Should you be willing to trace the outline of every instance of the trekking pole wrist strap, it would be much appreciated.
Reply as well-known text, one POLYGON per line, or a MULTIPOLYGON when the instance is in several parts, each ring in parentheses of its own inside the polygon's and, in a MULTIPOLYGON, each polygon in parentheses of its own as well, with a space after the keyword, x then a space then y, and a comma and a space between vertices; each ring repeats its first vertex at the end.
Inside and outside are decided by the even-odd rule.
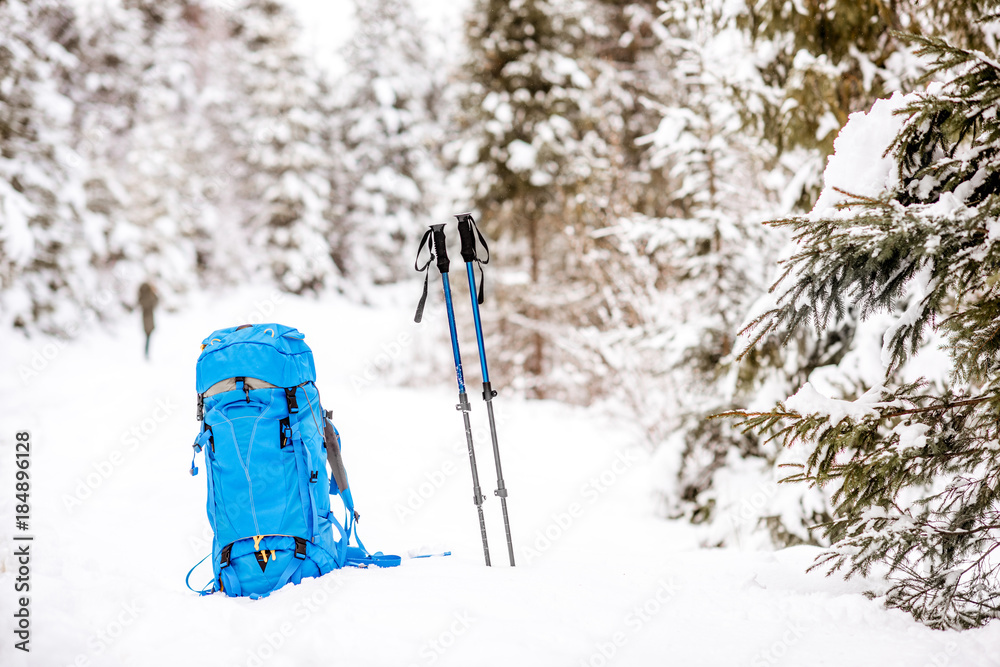
POLYGON ((418 303, 414 318, 414 323, 420 323, 422 319, 428 293, 429 267, 434 260, 434 249, 431 240, 431 236, 432 230, 428 229, 424 234, 419 245, 414 265, 415 271, 425 273, 425 278, 423 286, 422 294, 418 303), (429 256, 426 262, 422 266, 420 263, 420 256, 423 251, 426 245, 429 251, 429 256))
POLYGON ((477 303, 481 306, 484 302, 484 293, 485 277, 483 265, 488 264, 490 259, 490 253, 488 245, 477 225, 471 213, 462 213, 454 216, 458 221, 458 227, 461 243, 461 256, 466 263, 475 262, 479 265, 480 273, 480 280, 477 298, 477 303), (476 247, 476 240, 477 236, 486 254, 486 259, 479 259, 476 247))
POLYGON ((450 269, 450 262, 447 252, 444 224, 431 225, 422 238, 418 250, 414 266, 416 271, 426 273, 421 297, 418 303, 414 318, 415 323, 421 323, 428 293, 429 269, 430 264, 436 261, 437 267, 442 274, 447 274, 450 269), (429 258, 424 264, 420 265, 420 256, 425 246, 429 248, 429 258))
POLYGON ((462 213, 454 216, 458 221, 458 227, 461 243, 461 254, 464 261, 469 262, 475 261, 484 264, 488 264, 490 259, 490 254, 488 246, 471 213, 462 213), (476 239, 478 237, 479 241, 486 253, 486 259, 479 259, 476 247, 476 239))

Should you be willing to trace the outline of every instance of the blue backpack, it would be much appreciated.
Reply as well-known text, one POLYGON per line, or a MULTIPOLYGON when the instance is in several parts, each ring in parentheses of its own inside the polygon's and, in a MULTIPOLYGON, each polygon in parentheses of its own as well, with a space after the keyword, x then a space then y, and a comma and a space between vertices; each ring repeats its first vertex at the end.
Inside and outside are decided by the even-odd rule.
MULTIPOLYGON (((368 553, 356 535, 357 514, 341 456, 340 437, 320 401, 312 352, 296 329, 276 324, 256 324, 217 330, 204 340, 196 369, 200 431, 194 443, 195 454, 204 450, 207 482, 207 514, 214 533, 212 552, 213 580, 199 592, 206 595, 219 590, 230 596, 262 597, 281 587, 349 565, 390 567, 400 563, 399 557, 368 553), (340 497, 346 513, 341 523, 331 510, 331 495, 340 497)), ((199 472, 192 457, 191 475, 199 472)))

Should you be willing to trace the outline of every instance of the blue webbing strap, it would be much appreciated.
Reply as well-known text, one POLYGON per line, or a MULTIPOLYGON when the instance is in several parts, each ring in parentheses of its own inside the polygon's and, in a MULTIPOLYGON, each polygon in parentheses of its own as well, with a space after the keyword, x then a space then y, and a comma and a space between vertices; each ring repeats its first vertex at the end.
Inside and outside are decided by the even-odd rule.
POLYGON ((401 557, 396 555, 386 555, 381 552, 377 552, 374 554, 369 554, 358 547, 349 547, 346 564, 351 566, 365 568, 371 565, 384 568, 399 566, 401 563, 401 557))
POLYGON ((290 421, 289 426, 292 433, 293 451, 295 458, 296 472, 299 479, 298 487, 300 500, 304 506, 309 508, 309 513, 312 518, 311 533, 315 536, 319 531, 319 517, 316 509, 314 496, 310 490, 309 474, 312 466, 311 455, 302 435, 299 423, 290 421))
POLYGON ((220 572, 220 577, 226 594, 232 596, 241 596, 242 592, 238 578, 232 572, 232 566, 226 566, 220 572))
POLYGON ((286 566, 273 590, 277 590, 285 586, 291 579, 305 561, 305 559, 297 559, 294 552, 290 554, 290 559, 288 565, 286 566))
MULTIPOLYGON (((353 498, 349 487, 346 483, 344 488, 338 490, 345 509, 345 520, 342 527, 331 512, 329 516, 331 523, 337 527, 343 537, 338 545, 338 561, 345 566, 367 567, 372 564, 381 567, 393 567, 401 564, 400 556, 385 555, 381 552, 370 554, 359 538, 357 531, 357 520, 358 514, 355 510, 353 498), (352 536, 357 546, 350 546, 352 536)), ((336 435, 338 441, 332 444, 339 448, 339 433, 328 419, 326 423, 330 425, 336 435)))
MULTIPOLYGON (((330 521, 337 528, 341 535, 341 539, 338 543, 338 562, 344 566, 350 565, 364 567, 371 565, 382 567, 392 567, 401 564, 401 558, 397 556, 387 556, 379 552, 371 555, 361 542, 357 532, 357 521, 358 514, 355 510, 353 498, 341 460, 334 461, 334 457, 330 455, 331 487, 336 477, 338 466, 344 476, 343 489, 337 484, 338 491, 345 508, 345 520, 342 526, 331 513, 327 514, 330 521), (352 536, 358 547, 350 546, 352 536)), ((333 431, 333 441, 327 444, 328 454, 339 453, 340 441, 340 434, 329 419, 324 418, 324 423, 333 431)), ((309 405, 310 413, 316 418, 312 404, 307 392, 303 389, 309 405)), ((318 430, 319 425, 317 420, 316 425, 318 430)), ((317 521, 319 516, 315 514, 317 521)))
POLYGON ((348 547, 345 564, 357 567, 367 567, 371 565, 384 568, 397 566, 401 564, 401 557, 394 555, 386 555, 379 551, 374 554, 370 554, 361 541, 357 532, 357 525, 352 507, 348 511, 348 535, 353 535, 357 547, 348 547))
POLYGON ((197 476, 199 468, 195 464, 197 453, 201 452, 203 448, 208 442, 208 440, 211 436, 211 428, 208 426, 203 424, 202 429, 196 437, 193 445, 193 451, 190 472, 191 476, 197 476), (205 437, 207 433, 209 437, 205 437))
POLYGON ((196 569, 211 556, 210 552, 190 569, 186 577, 185 582, 188 588, 193 592, 197 593, 202 596, 210 594, 214 592, 214 578, 207 583, 201 590, 195 589, 190 585, 190 578, 194 571, 196 569))
POLYGON ((350 539, 350 535, 333 515, 332 513, 328 513, 328 517, 332 525, 336 527, 341 535, 341 539, 337 543, 337 559, 338 567, 342 567, 346 561, 348 548, 350 539))

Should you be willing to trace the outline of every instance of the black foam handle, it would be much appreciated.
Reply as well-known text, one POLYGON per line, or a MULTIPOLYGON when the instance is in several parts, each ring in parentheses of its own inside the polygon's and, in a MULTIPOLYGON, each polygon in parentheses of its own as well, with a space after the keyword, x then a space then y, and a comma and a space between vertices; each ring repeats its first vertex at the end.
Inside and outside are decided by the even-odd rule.
POLYGON ((433 241, 434 251, 437 261, 437 266, 442 274, 449 272, 450 264, 446 248, 446 239, 444 231, 445 224, 430 225, 433 241))
POLYGON ((455 215, 458 221, 458 229, 461 241, 461 255, 465 263, 476 261, 477 257, 475 234, 473 227, 474 223, 472 215, 468 213, 455 215))

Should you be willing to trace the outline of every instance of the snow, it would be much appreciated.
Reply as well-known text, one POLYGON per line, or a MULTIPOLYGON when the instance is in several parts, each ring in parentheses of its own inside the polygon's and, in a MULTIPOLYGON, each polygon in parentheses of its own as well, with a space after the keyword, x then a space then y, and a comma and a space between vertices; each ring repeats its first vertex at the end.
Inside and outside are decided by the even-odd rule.
POLYGON ((900 452, 910 449, 920 449, 924 447, 927 441, 926 434, 930 429, 929 425, 919 423, 909 424, 904 422, 896 426, 893 430, 899 437, 897 448, 900 452))
POLYGON ((879 386, 873 387, 855 401, 849 401, 827 397, 815 389, 811 382, 806 382, 796 393, 785 401, 785 407, 804 415, 818 415, 828 417, 831 425, 835 425, 845 418, 849 418, 854 421, 859 421, 867 417, 875 417, 879 415, 875 408, 882 405, 878 400, 883 387, 879 386))
POLYGON ((917 94, 904 95, 897 92, 887 99, 877 100, 869 111, 852 113, 834 142, 834 154, 830 156, 823 176, 824 187, 811 213, 813 217, 836 215, 836 206, 850 200, 843 192, 862 197, 876 198, 892 187, 897 178, 894 156, 884 154, 907 118, 894 112, 915 101, 917 94))
MULTIPOLYGON (((303 29, 301 41, 303 46, 322 66, 335 73, 343 73, 346 67, 342 54, 344 47, 357 29, 353 0, 283 0, 285 4, 294 10, 303 29)), ((462 14, 472 4, 467 0, 422 0, 412 5, 424 20, 428 21, 435 32, 446 36, 449 46, 455 47, 460 43, 462 14)), ((220 6, 231 6, 235 0, 213 0, 220 6)))
MULTIPOLYGON (((966 207, 964 198, 957 193, 942 192, 937 201, 927 206, 924 212, 926 215, 957 220, 965 218, 974 213, 974 210, 966 207)), ((966 182, 961 186, 968 186, 970 182, 966 182)))
MULTIPOLYGON (((865 583, 803 572, 818 552, 807 546, 771 552, 699 548, 696 528, 656 517, 651 496, 654 477, 649 453, 633 444, 629 425, 560 403, 516 400, 502 392, 495 404, 518 566, 511 570, 506 560, 484 413, 477 401, 472 412, 494 568, 484 566, 454 385, 389 386, 392 366, 410 364, 416 349, 439 341, 445 318, 427 318, 419 329, 410 322, 415 283, 402 286, 368 309, 333 296, 307 300, 252 286, 212 297, 196 296, 187 311, 159 313, 150 362, 142 360, 139 319, 90 330, 73 343, 41 338, 8 340, 0 355, 7 373, 0 377, 0 403, 8 435, 0 441, 4 475, 11 475, 12 430, 30 429, 32 487, 31 654, 12 649, 12 615, 0 616, 0 665, 226 665, 269 666, 354 665, 589 665, 919 665, 982 666, 995 664, 1000 625, 963 633, 933 631, 862 596, 865 583), (194 362, 204 334, 235 322, 274 320, 299 327, 315 350, 321 392, 341 431, 367 546, 404 555, 411 549, 452 550, 453 556, 405 560, 398 569, 346 570, 284 589, 261 601, 192 595, 182 583, 188 570, 209 548, 204 479, 187 475, 194 433, 194 362)), ((0 597, 10 610, 14 575, 12 498, 0 498, 0 597)), ((800 393, 799 403, 859 415, 871 409, 871 401, 829 402, 800 393)), ((476 369, 475 348, 466 346, 466 368, 476 369)), ((762 489, 747 488, 746 503, 754 504, 762 489)))
POLYGON ((989 220, 986 222, 987 234, 987 238, 990 244, 995 243, 1000 237, 1000 220, 989 220))
POLYGON ((33 254, 35 245, 34 240, 29 230, 28 219, 36 214, 36 207, 13 189, 6 181, 0 180, 0 206, 2 206, 4 223, 0 229, 0 238, 3 242, 4 250, 14 264, 26 264, 33 254))
POLYGON ((506 162, 508 168, 515 172, 521 172, 533 170, 537 165, 537 149, 533 146, 521 140, 516 140, 507 145, 509 156, 506 162))

